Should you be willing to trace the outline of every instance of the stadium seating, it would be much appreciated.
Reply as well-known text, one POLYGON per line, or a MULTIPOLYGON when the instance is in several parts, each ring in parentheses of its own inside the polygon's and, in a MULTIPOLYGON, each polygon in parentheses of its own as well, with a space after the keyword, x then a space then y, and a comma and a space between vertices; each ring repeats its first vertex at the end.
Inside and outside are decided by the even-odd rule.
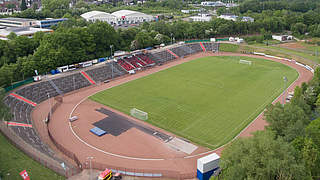
POLYGON ((184 46, 183 44, 183 48, 184 50, 187 54, 188 55, 196 53, 192 48, 187 45, 189 44, 185 44, 184 46))
POLYGON ((127 71, 129 71, 135 69, 132 65, 128 64, 127 62, 122 59, 118 59, 117 62, 117 63, 127 71))
POLYGON ((136 55, 136 56, 143 61, 148 65, 152 65, 155 64, 155 60, 154 62, 151 58, 144 54, 140 54, 136 55))
POLYGON ((168 51, 164 50, 163 50, 161 51, 151 53, 151 57, 152 56, 154 61, 156 61, 156 63, 163 63, 167 61, 169 61, 177 58, 171 54, 168 51))
MULTIPOLYGON (((23 97, 36 103, 40 103, 48 98, 48 96, 53 97, 85 87, 90 86, 90 82, 79 72, 68 74, 46 81, 45 80, 29 85, 23 87, 17 90, 15 93, 23 97)), ((159 64, 176 59, 174 55, 170 54, 166 49, 163 49, 149 53, 136 55, 129 58, 120 59, 115 63, 113 65, 113 73, 114 77, 120 76, 131 70, 142 67, 153 65, 157 63, 159 64)), ((9 95, 5 97, 4 102, 10 109, 14 116, 11 121, 13 122, 31 125, 31 113, 33 106, 9 95)), ((42 142, 34 128, 30 127, 16 126, 10 126, 11 129, 27 143, 31 145, 35 148, 55 159, 53 150, 51 150, 42 142)), ((96 82, 101 82, 111 78, 112 70, 110 62, 105 64, 85 70, 84 71, 96 82)), ((199 43, 195 43, 191 44, 186 44, 169 49, 178 56, 182 57, 203 51, 199 43)), ((219 46, 215 43, 203 43, 207 51, 218 50, 219 46)))
POLYGON ((191 50, 192 48, 193 53, 191 54, 196 53, 203 52, 203 50, 200 45, 199 43, 193 43, 191 44, 186 44, 186 46, 190 48, 191 50))
MULTIPOLYGON (((102 82, 108 79, 111 79, 112 77, 112 65, 111 63, 107 63, 103 65, 98 67, 98 68, 91 69, 86 71, 87 74, 96 82, 102 82)), ((126 72, 125 71, 121 70, 120 71, 117 63, 114 63, 113 66, 113 76, 114 78, 122 75, 126 72)))
POLYGON ((17 94, 22 96, 34 102, 39 103, 47 99, 48 99, 48 92, 51 98, 58 95, 58 93, 54 88, 48 81, 43 81, 45 82, 41 82, 24 87, 16 91, 17 94))
MULTIPOLYGON (((11 96, 7 96, 4 101, 5 104, 9 107, 11 111, 14 116, 12 120, 9 122, 13 122, 25 124, 31 124, 31 112, 33 108, 32 106, 11 96)), ((10 126, 11 129, 21 138, 27 143, 29 144, 41 152, 53 158, 54 158, 54 153, 50 148, 49 150, 48 146, 43 143, 34 129, 34 128, 30 127, 16 126, 10 126)))
MULTIPOLYGON (((56 85, 63 93, 67 93, 81 88, 86 87, 91 85, 89 81, 80 73, 77 73, 73 74, 55 79, 52 80, 56 85)), ((53 97, 52 95, 51 97, 53 97)))
POLYGON ((145 63, 136 57, 134 56, 131 57, 123 59, 132 65, 136 68, 140 68, 146 66, 146 63, 145 63))
POLYGON ((218 43, 208 42, 204 42, 203 44, 207 51, 212 51, 215 50, 213 51, 218 51, 218 43))
POLYGON ((171 51, 180 57, 183 57, 191 53, 184 51, 187 49, 183 48, 186 46, 183 45, 181 46, 175 47, 170 49, 171 51))

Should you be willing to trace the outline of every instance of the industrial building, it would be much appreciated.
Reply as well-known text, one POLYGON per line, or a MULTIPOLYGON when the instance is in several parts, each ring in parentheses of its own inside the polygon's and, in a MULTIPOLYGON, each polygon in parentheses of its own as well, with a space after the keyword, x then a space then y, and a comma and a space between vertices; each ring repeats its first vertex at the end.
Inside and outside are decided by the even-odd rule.
POLYGON ((15 18, 9 17, 11 18, 1 18, 0 21, 0 26, 11 27, 32 27, 37 25, 37 20, 32 19, 20 18, 15 18))
POLYGON ((48 18, 44 20, 39 20, 37 23, 38 25, 34 27, 47 28, 48 28, 54 25, 56 25, 61 22, 69 20, 67 18, 63 18, 57 19, 48 18))
POLYGON ((82 17, 88 21, 93 21, 91 22, 100 21, 106 22, 111 25, 116 25, 118 26, 128 24, 138 24, 144 22, 149 22, 154 20, 155 19, 153 16, 145 14, 140 12, 128 10, 121 10, 117 11, 112 13, 112 14, 104 12, 98 11, 92 11, 82 14, 81 17, 82 17))
POLYGON ((7 27, 1 26, 0 29, 0 39, 5 40, 7 40, 7 36, 11 34, 9 33, 14 33, 18 36, 24 36, 31 37, 37 32, 42 32, 47 33, 54 32, 50 29, 37 28, 29 27, 7 27))
POLYGON ((198 14, 198 16, 193 16, 189 17, 190 20, 200 22, 209 22, 212 18, 213 17, 208 14, 198 14))
POLYGON ((15 18, 9 17, 11 18, 1 18, 0 21, 0 26, 11 27, 34 27, 47 28, 53 26, 51 25, 56 25, 60 22, 68 20, 66 19, 68 18, 54 19, 50 19, 40 20, 21 18, 15 18))
POLYGON ((294 39, 293 36, 289 35, 272 35, 272 39, 277 40, 282 42, 292 40, 294 39))
POLYGON ((201 2, 202 7, 203 6, 216 7, 226 7, 226 4, 220 1, 213 1, 215 2, 209 1, 203 1, 205 2, 201 2))
MULTIPOLYGON (((231 14, 223 14, 217 17, 219 18, 228 20, 237 21, 239 17, 237 15, 231 14)), ((246 22, 254 22, 254 18, 243 16, 245 17, 242 17, 241 21, 246 22)))

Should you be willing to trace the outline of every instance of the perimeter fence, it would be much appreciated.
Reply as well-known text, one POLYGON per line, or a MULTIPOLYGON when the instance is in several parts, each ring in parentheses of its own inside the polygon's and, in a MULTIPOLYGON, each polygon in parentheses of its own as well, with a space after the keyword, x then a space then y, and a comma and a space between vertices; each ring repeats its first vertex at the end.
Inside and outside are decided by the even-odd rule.
POLYGON ((33 147, 29 144, 28 144, 18 136, 2 121, 0 121, 0 129, 1 133, 5 136, 10 143, 23 152, 28 156, 39 163, 48 168, 52 170, 61 176, 70 177, 74 175, 80 173, 79 168, 75 168, 71 166, 65 166, 68 168, 62 168, 61 163, 54 159, 42 153, 33 147))
MULTIPOLYGON (((191 179, 196 177, 196 172, 192 172, 187 174, 181 174, 181 173, 177 171, 159 170, 148 170, 144 169, 128 168, 120 167, 109 164, 92 161, 91 164, 91 168, 89 162, 84 162, 82 163, 76 155, 76 154, 66 148, 56 140, 55 139, 52 135, 50 131, 50 128, 48 126, 48 134, 50 139, 59 151, 60 151, 66 156, 73 160, 77 165, 79 169, 94 169, 103 171, 107 168, 113 170, 113 172, 118 172, 124 175, 130 176, 143 177, 171 178, 176 179, 191 179)), ((62 98, 54 99, 56 100, 53 106, 52 105, 51 113, 54 113, 57 108, 62 104, 63 100, 62 98)), ((48 119, 50 119, 50 113, 48 113, 48 119)))
POLYGON ((163 170, 152 170, 132 168, 128 168, 120 167, 108 164, 96 162, 97 161, 92 161, 90 162, 92 163, 88 162, 83 163, 83 168, 86 169, 95 169, 103 171, 107 168, 112 170, 114 172, 118 172, 122 174, 123 175, 140 177, 159 178, 163 178, 182 179, 192 179, 196 177, 196 172, 193 172, 181 174, 181 173, 177 171, 163 170))

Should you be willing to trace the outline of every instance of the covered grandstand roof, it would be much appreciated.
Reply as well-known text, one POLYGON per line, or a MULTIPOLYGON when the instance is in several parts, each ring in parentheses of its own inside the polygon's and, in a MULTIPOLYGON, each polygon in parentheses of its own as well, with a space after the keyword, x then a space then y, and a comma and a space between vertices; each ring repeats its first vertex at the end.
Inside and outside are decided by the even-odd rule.
POLYGON ((80 16, 86 19, 93 18, 93 17, 106 16, 104 17, 109 16, 113 16, 109 13, 108 13, 100 11, 92 11, 85 13, 80 16))

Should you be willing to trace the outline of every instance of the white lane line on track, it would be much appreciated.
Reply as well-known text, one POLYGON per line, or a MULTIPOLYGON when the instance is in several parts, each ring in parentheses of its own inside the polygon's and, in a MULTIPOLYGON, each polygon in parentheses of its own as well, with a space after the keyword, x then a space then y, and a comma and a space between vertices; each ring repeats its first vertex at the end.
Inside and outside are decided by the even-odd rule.
MULTIPOLYGON (((191 158, 203 155, 210 153, 211 153, 220 149, 231 143, 236 139, 247 129, 264 113, 264 109, 254 120, 250 123, 236 136, 230 141, 227 143, 213 150, 209 151, 194 155, 183 157, 186 158, 191 158)), ((301 76, 300 72, 298 71, 297 71, 299 75, 298 76, 298 77, 294 82, 290 84, 286 90, 286 91, 298 81, 301 76)), ((272 101, 272 104, 280 98, 283 94, 282 92, 279 96, 272 101)), ((290 67, 292 67, 286 64, 283 64, 288 66, 290 67)), ((298 69, 293 68, 296 70, 298 69)), ((263 57, 262 59, 264 59, 263 57)))
MULTIPOLYGON (((108 152, 102 150, 86 142, 79 137, 74 131, 72 127, 72 125, 70 121, 69 124, 70 129, 76 138, 83 143, 88 146, 96 150, 105 154, 106 154, 117 157, 122 158, 134 160, 151 161, 159 161, 164 160, 166 159, 148 158, 141 158, 126 156, 121 155, 108 152)), ((84 101, 88 98, 86 97, 80 101, 72 110, 69 116, 69 118, 71 118, 73 113, 78 106, 84 101)), ((98 92, 100 92, 99 90, 98 92)))
MULTIPOLYGON (((71 122, 69 122, 69 127, 74 136, 81 142, 88 146, 89 147, 105 154, 121 158, 134 160, 151 161, 157 161, 168 160, 170 159, 152 158, 139 158, 135 157, 125 156, 104 151, 86 142, 79 137, 74 131, 72 127, 71 122)), ((230 141, 227 143, 213 150, 193 155, 182 157, 185 159, 191 158, 207 154, 214 152, 224 147, 232 142, 236 139, 262 115, 264 111, 263 111, 250 123, 236 136, 230 141)), ((69 115, 69 118, 71 118, 73 113, 80 104, 84 101, 90 96, 94 94, 98 93, 107 89, 111 88, 110 86, 109 88, 103 89, 93 93, 90 95, 86 97, 76 104, 72 110, 69 115)), ((301 76, 299 71, 297 71, 299 75, 297 79, 286 89, 286 91, 298 81, 301 76)), ((270 60, 274 61, 276 59, 272 58, 255 57, 253 58, 258 58, 270 60)), ((296 70, 298 70, 296 68, 292 67, 288 64, 284 64, 285 63, 277 62, 283 64, 292 68, 296 70)), ((276 98, 274 99, 272 103, 273 103, 280 98, 282 94, 281 94, 276 98)), ((178 159, 180 158, 175 158, 178 159)))

